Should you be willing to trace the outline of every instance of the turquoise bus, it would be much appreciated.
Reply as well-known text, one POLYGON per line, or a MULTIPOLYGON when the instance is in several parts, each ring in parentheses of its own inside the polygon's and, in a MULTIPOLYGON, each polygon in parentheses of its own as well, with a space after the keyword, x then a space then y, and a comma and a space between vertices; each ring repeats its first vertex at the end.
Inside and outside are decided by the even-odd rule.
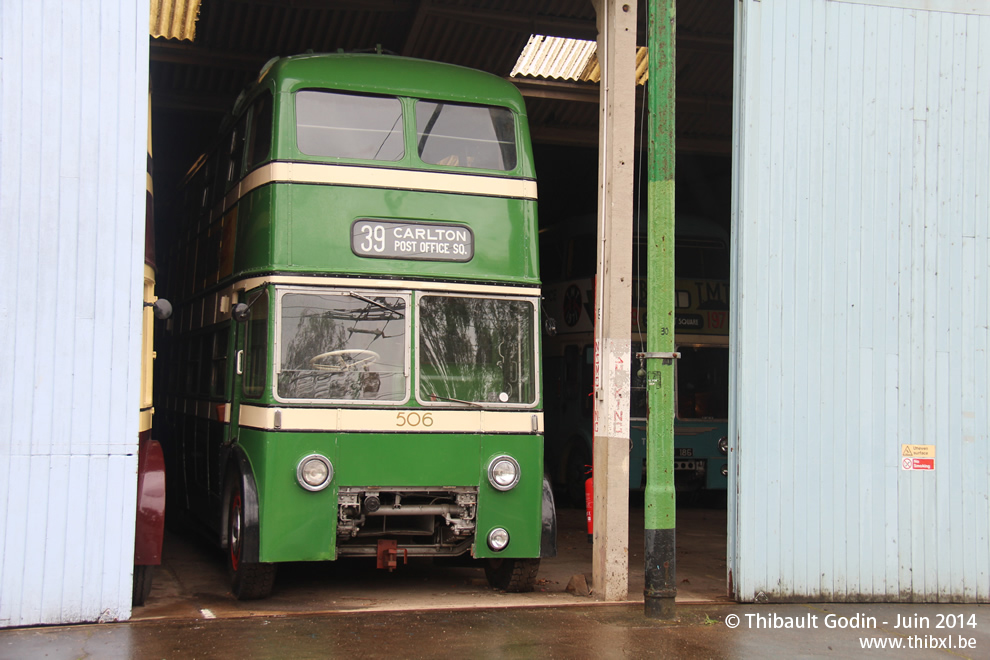
MULTIPOLYGON (((675 367, 675 487, 681 495, 724 492, 727 487, 729 329, 729 238, 724 230, 708 218, 685 216, 676 219, 675 240, 675 349, 681 356, 675 367)), ((545 312, 554 319, 557 333, 545 343, 546 468, 560 496, 574 506, 585 506, 584 482, 590 469, 592 450, 594 310, 597 218, 588 216, 574 219, 542 232, 545 312)), ((644 364, 634 360, 630 397, 630 489, 645 489, 646 431, 647 405, 644 364)), ((631 355, 645 350, 647 325, 646 310, 646 246, 637 236, 633 257, 632 317, 631 355)))
POLYGON ((174 214, 167 284, 176 312, 168 328, 169 372, 164 400, 170 513, 199 524, 226 552, 232 592, 238 599, 263 598, 272 590, 278 563, 364 557, 389 570, 414 557, 473 557, 497 590, 531 591, 542 557, 555 554, 555 513, 544 475, 536 180, 524 101, 513 85, 492 75, 451 65, 378 54, 310 54, 271 60, 237 102, 216 147, 190 169, 174 214))

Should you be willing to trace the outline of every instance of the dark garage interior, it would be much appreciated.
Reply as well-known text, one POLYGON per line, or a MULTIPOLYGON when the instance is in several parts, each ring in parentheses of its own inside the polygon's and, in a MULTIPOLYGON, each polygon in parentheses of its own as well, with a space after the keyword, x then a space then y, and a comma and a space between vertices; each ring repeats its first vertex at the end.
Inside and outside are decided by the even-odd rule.
MULTIPOLYGON (((183 31, 173 38, 153 37, 149 48, 156 219, 159 242, 167 242, 174 195, 186 171, 211 144, 238 94, 269 58, 307 52, 380 52, 462 65, 508 78, 532 34, 593 41, 597 35, 595 10, 590 0, 202 0, 193 40, 183 31)), ((471 568, 442 573, 425 566, 400 567, 396 574, 338 565, 301 565, 284 572, 272 600, 247 605, 226 599, 222 556, 174 528, 166 539, 164 560, 147 606, 135 610, 135 618, 178 615, 204 608, 281 612, 388 607, 423 601, 421 584, 431 583, 432 602, 448 603, 453 596, 469 601, 493 597, 471 568)), ((677 214, 708 217, 728 231, 730 214, 733 2, 706 0, 677 7, 676 185, 677 214)), ((592 63, 577 81, 528 76, 511 78, 526 99, 538 175, 540 227, 546 228, 595 211, 598 192, 598 68, 592 63)), ((680 590, 689 599, 708 600, 725 598, 725 497, 685 498, 679 506, 678 553, 680 590)), ((590 572, 591 547, 584 534, 584 511, 560 502, 560 557, 545 562, 536 594, 500 594, 498 598, 573 598, 564 591, 571 575, 590 572)), ((642 495, 632 494, 630 517, 630 600, 642 594, 642 495)), ((645 151, 637 148, 636 196, 645 208, 645 151)), ((637 91, 637 144, 641 145, 644 85, 637 91)), ((645 46, 646 7, 640 2, 638 44, 645 46)), ((163 31, 182 16, 160 15, 158 25, 163 31)), ((166 277, 171 264, 159 259, 158 269, 166 277)))

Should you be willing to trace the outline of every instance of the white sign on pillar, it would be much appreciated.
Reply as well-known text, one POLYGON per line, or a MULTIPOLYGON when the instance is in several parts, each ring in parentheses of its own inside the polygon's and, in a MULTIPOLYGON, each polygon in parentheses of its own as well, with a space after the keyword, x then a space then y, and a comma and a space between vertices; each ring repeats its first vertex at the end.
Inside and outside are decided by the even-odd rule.
POLYGON ((631 366, 631 340, 620 340, 608 338, 603 341, 595 340, 594 371, 594 389, 596 396, 594 411, 594 435, 625 439, 630 439, 629 412, 630 408, 631 366), (608 406, 601 405, 603 398, 608 398, 608 406))

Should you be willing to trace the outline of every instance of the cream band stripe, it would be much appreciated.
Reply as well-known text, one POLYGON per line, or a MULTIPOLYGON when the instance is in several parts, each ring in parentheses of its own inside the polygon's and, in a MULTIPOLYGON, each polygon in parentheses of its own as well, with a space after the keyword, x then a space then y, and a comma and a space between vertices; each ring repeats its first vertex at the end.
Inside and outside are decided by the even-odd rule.
MULTIPOLYGON (((532 435, 544 433, 544 413, 538 410, 460 409, 432 408, 366 409, 329 407, 272 407, 241 404, 238 408, 238 425, 268 431, 382 433, 506 433, 532 435)), ((225 423, 231 423, 232 404, 176 397, 165 397, 164 407, 177 413, 225 423)))
POLYGON ((307 286, 325 286, 344 287, 360 291, 372 289, 385 289, 491 295, 520 296, 538 296, 542 293, 540 287, 504 286, 435 281, 389 280, 317 276, 271 275, 243 279, 231 285, 228 290, 246 291, 254 289, 265 284, 307 286))
POLYGON ((494 433, 543 434, 543 412, 527 411, 420 409, 372 409, 330 408, 266 407, 241 405, 239 409, 239 425, 263 430, 282 431, 298 431, 381 433, 494 433))
POLYGON ((523 179, 374 167, 361 167, 330 164, 279 162, 273 162, 258 168, 245 177, 233 192, 239 198, 258 187, 271 183, 300 183, 382 188, 432 192, 476 195, 537 200, 537 185, 535 181, 523 179))

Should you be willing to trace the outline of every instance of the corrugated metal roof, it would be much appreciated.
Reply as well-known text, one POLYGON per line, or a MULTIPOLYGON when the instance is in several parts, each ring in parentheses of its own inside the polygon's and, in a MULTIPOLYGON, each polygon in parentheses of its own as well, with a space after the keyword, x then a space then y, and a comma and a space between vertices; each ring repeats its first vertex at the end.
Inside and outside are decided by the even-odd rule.
MULTIPOLYGON (((642 46, 637 48, 636 59, 636 79, 638 85, 644 85, 648 79, 648 49, 642 46)), ((595 50, 587 65, 586 70, 580 79, 596 83, 600 82, 601 74, 599 63, 597 56, 597 50, 595 50)))
POLYGON ((201 0, 150 0, 150 37, 194 41, 201 0))
MULTIPOLYGON (((601 74, 597 55, 597 45, 595 41, 562 38, 539 35, 532 35, 519 57, 510 75, 514 77, 530 77, 599 83, 601 74)), ((636 57, 636 75, 638 84, 643 85, 648 79, 648 48, 639 46, 636 57)))
POLYGON ((588 64, 596 50, 596 42, 577 39, 570 39, 538 35, 532 35, 519 57, 509 76, 526 76, 570 80, 586 80, 582 76, 585 72, 588 64))

